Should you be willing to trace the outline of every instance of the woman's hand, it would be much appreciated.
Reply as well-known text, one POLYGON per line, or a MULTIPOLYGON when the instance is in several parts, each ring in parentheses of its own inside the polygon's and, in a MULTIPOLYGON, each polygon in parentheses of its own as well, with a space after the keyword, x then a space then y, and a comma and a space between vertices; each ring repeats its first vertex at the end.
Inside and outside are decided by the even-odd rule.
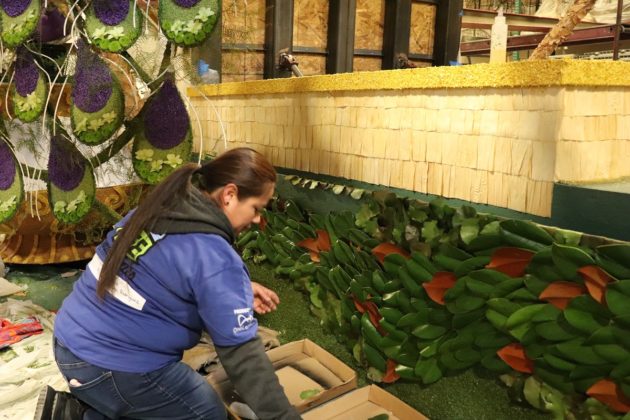
POLYGON ((280 302, 279 298, 275 292, 263 286, 256 282, 252 281, 251 283, 254 296, 254 311, 259 314, 265 314, 276 310, 277 306, 280 302))

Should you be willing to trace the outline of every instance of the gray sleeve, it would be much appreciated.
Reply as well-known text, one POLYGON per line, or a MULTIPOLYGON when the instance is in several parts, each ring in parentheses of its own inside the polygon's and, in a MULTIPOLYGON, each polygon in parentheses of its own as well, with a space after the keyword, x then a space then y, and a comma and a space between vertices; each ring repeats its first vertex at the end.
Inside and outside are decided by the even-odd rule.
POLYGON ((300 415, 289 402, 279 382, 274 369, 265 352, 260 338, 256 338, 238 346, 222 347, 216 346, 216 351, 229 378, 238 393, 259 418, 263 420, 277 419, 282 420, 292 420, 301 419, 300 415))

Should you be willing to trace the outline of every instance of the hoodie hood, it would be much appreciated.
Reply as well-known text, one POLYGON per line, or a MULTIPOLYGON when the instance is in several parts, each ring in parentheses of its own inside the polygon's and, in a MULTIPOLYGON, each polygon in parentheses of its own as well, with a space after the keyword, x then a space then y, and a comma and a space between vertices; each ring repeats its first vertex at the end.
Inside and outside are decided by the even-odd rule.
POLYGON ((165 212, 156 222, 151 231, 158 234, 206 233, 219 235, 225 239, 231 244, 235 241, 235 233, 227 217, 221 209, 211 200, 204 195, 198 188, 193 185, 189 190, 186 199, 180 201, 173 207, 165 212))

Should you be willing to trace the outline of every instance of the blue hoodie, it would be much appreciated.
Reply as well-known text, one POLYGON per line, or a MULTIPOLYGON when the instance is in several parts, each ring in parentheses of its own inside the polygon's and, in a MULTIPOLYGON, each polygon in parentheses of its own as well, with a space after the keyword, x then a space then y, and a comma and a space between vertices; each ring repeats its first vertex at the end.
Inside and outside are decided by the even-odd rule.
POLYGON ((233 233, 225 215, 218 209, 207 214, 207 202, 204 205, 201 224, 208 222, 211 227, 207 229, 196 227, 192 230, 216 233, 195 232, 179 233, 177 217, 190 213, 189 209, 178 214, 170 212, 168 220, 158 223, 160 234, 143 232, 130 249, 120 271, 115 285, 101 302, 96 293, 97 282, 102 264, 118 230, 123 227, 129 215, 116 226, 98 248, 94 257, 64 302, 55 322, 55 336, 78 357, 92 364, 109 369, 128 372, 146 372, 155 370, 181 359, 183 351, 196 345, 204 328, 208 331, 215 345, 229 347, 248 342, 257 336, 257 322, 253 315, 253 295, 248 272, 243 262, 230 243, 233 233))

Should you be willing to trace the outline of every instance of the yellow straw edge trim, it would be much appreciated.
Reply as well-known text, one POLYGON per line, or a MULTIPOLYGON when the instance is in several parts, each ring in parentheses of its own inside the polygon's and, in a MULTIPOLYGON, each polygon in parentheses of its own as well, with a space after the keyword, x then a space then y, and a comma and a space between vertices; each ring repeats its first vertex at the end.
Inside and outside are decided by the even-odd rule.
POLYGON ((187 94, 191 97, 274 94, 310 92, 355 91, 452 88, 458 89, 469 88, 514 88, 563 86, 630 87, 630 63, 624 62, 581 60, 542 60, 497 64, 480 64, 464 66, 441 67, 349 73, 313 76, 297 78, 260 80, 188 87, 187 94))

